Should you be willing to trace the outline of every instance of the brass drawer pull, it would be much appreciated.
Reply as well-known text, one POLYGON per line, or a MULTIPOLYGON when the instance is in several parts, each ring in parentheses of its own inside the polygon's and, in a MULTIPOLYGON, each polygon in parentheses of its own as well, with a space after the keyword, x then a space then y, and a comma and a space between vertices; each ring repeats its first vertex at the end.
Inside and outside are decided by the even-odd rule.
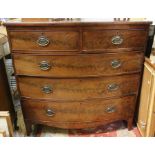
POLYGON ((110 91, 114 91, 118 90, 119 86, 118 84, 112 83, 114 84, 109 84, 108 87, 109 92, 110 91))
POLYGON ((51 69, 51 64, 50 66, 49 62, 45 61, 41 61, 39 64, 40 69, 45 71, 51 69))
POLYGON ((46 110, 46 115, 50 117, 54 116, 55 114, 55 112, 53 110, 49 109, 46 110))
POLYGON ((42 36, 39 37, 37 41, 37 44, 40 46, 44 47, 48 45, 50 43, 48 38, 42 35, 42 36))
POLYGON ((117 68, 121 67, 122 64, 120 60, 112 60, 111 63, 112 68, 117 68))
POLYGON ((116 108, 113 106, 109 106, 111 107, 107 107, 105 111, 107 112, 105 113, 112 113, 116 112, 116 108))
POLYGON ((42 90, 42 92, 46 93, 44 94, 49 94, 53 92, 53 90, 51 86, 47 85, 46 85, 41 88, 42 90))
POLYGON ((121 36, 117 35, 115 36, 113 36, 111 42, 113 43, 111 44, 118 45, 119 45, 123 43, 123 38, 121 36))

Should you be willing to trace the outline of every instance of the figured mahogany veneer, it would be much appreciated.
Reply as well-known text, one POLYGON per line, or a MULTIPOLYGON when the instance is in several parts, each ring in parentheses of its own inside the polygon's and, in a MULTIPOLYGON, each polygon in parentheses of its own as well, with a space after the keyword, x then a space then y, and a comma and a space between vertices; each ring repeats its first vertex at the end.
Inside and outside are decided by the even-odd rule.
POLYGON ((127 48, 139 48, 144 49, 146 40, 147 40, 146 35, 147 35, 147 31, 143 30, 135 30, 130 29, 128 30, 107 30, 89 31, 84 31, 83 34, 83 49, 86 50, 95 50, 110 49, 127 48), (111 43, 111 38, 112 40, 113 36, 117 36, 118 34, 123 40, 122 44, 118 45, 117 46, 111 43))
POLYGON ((101 123, 107 122, 114 121, 122 119, 128 121, 129 118, 133 115, 135 104, 135 96, 126 96, 128 97, 116 98, 118 99, 105 100, 99 99, 87 101, 77 101, 71 102, 67 101, 61 102, 44 101, 28 100, 22 100, 22 105, 24 114, 26 121, 31 120, 37 121, 45 123, 48 123, 54 126, 56 126, 64 128, 68 128, 68 123, 70 123, 69 127, 72 128, 85 128, 89 123, 89 126, 94 127, 95 127, 95 123, 103 122, 101 123), (48 116, 47 110, 52 110, 53 114, 52 116, 48 116), (123 101, 125 100, 126 102, 123 101))
POLYGON ((10 32, 10 37, 12 38, 11 47, 12 45, 12 50, 56 50, 60 51, 65 50, 73 50, 71 51, 78 50, 79 48, 79 33, 75 31, 61 31, 58 30, 54 31, 34 31, 36 32, 32 31, 28 32, 20 31, 10 32), (38 46, 37 41, 40 36, 45 36, 48 38, 49 42, 49 44, 48 45, 44 47, 38 46))
POLYGON ((7 30, 10 44, 18 88, 21 96, 21 102, 28 135, 31 133, 31 124, 44 124, 50 126, 65 128, 84 128, 93 127, 119 120, 127 120, 129 131, 132 127, 133 118, 141 81, 141 75, 143 67, 144 57, 144 53, 148 36, 149 26, 152 22, 93 22, 79 21, 47 22, 30 22, 6 23, 7 30))
POLYGON ((18 83, 21 94, 22 97, 34 99, 49 99, 58 101, 61 100, 71 100, 73 101, 77 100, 81 100, 97 98, 106 98, 118 96, 122 96, 132 94, 136 94, 139 86, 140 77, 139 73, 135 75, 116 76, 115 78, 111 77, 105 78, 107 77, 97 78, 90 78, 84 79, 86 78, 74 79, 53 79, 41 78, 23 77, 19 77, 18 79, 18 83), (45 87, 50 87, 51 91, 51 92, 47 93, 43 91, 44 86, 45 87))
POLYGON ((124 53, 116 54, 118 53, 97 54, 91 55, 87 54, 75 55, 35 55, 27 55, 17 54, 13 55, 15 68, 16 68, 16 74, 19 75, 44 76, 42 77, 78 77, 99 76, 107 76, 114 75, 127 74, 132 73, 141 72, 143 61, 143 53, 141 52, 137 52, 133 53, 132 51, 129 53, 124 53), (40 64, 43 60, 44 61, 48 62, 51 67, 47 70, 45 71, 40 69, 40 64), (113 68, 111 63, 115 60, 116 60, 120 61, 121 65, 117 68, 113 68))

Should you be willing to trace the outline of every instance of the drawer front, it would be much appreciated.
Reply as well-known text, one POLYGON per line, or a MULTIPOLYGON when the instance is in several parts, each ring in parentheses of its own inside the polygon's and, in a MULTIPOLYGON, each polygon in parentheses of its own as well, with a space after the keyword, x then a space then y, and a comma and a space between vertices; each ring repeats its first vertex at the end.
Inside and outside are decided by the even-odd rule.
POLYGON ((84 102, 55 102, 28 100, 23 100, 22 102, 22 106, 25 120, 26 119, 31 120, 41 121, 48 122, 46 121, 53 122, 63 122, 61 123, 68 122, 92 122, 109 121, 113 121, 121 119, 127 119, 133 115, 135 104, 135 97, 133 96, 127 96, 129 97, 117 98, 119 99, 103 100, 101 99, 88 101, 84 102))
POLYGON ((76 31, 39 31, 41 32, 35 31, 37 32, 29 31, 12 31, 8 34, 10 35, 11 43, 12 50, 28 50, 25 52, 29 52, 32 50, 45 50, 56 51, 69 50, 74 51, 79 49, 79 33, 76 31))
POLYGON ((83 34, 83 50, 99 50, 110 49, 127 48, 139 48, 144 49, 144 48, 146 44, 147 35, 147 31, 143 30, 132 30, 128 29, 130 30, 111 30, 93 31, 84 31, 83 34))
POLYGON ((140 72, 142 68, 143 60, 143 53, 139 53, 131 54, 133 53, 129 53, 125 54, 98 54, 90 55, 92 54, 84 55, 86 54, 80 55, 66 55, 60 56, 56 55, 50 56, 40 55, 21 55, 23 54, 15 55, 13 56, 14 60, 14 64, 16 69, 16 74, 21 75, 43 76, 54 77, 79 77, 96 76, 115 75, 136 72, 140 72))
POLYGON ((23 77, 18 77, 18 82, 20 90, 21 96, 24 97, 36 99, 40 99, 59 100, 82 100, 96 98, 104 98, 118 96, 126 95, 136 93, 138 89, 140 78, 141 77, 137 74, 138 75, 131 75, 121 76, 102 78, 72 79, 51 79, 43 78, 23 77))

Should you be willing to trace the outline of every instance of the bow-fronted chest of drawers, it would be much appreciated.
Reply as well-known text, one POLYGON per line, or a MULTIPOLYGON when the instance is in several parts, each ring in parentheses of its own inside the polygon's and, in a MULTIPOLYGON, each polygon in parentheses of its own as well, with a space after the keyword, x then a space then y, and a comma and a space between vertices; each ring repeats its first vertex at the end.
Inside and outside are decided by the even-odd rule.
POLYGON ((42 124, 55 127, 71 129, 74 128, 89 128, 120 120, 126 120, 128 123, 128 129, 132 129, 132 123, 141 81, 141 74, 143 69, 144 55, 150 22, 108 22, 65 21, 61 22, 30 22, 6 23, 9 40, 19 92, 21 97, 21 103, 28 135, 31 133, 31 124, 42 124))

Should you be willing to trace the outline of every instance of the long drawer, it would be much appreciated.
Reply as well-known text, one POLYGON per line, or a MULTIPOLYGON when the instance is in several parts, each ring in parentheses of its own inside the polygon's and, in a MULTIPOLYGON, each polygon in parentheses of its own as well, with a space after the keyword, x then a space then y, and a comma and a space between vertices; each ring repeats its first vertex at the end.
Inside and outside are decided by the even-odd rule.
MULTIPOLYGON (((122 119, 126 120, 133 115, 135 104, 135 96, 126 96, 126 97, 114 99, 106 100, 99 99, 95 100, 80 102, 51 102, 47 101, 27 100, 23 100, 22 105, 24 115, 25 119, 29 120, 45 122, 50 122, 65 123, 67 126, 67 122, 74 123, 80 122, 83 123, 95 122, 113 121, 117 120, 122 119)), ((67 128, 70 126, 66 127, 67 128)))
POLYGON ((78 51, 79 49, 79 32, 77 31, 64 31, 56 31, 58 30, 52 31, 46 31, 36 30, 34 31, 12 31, 8 34, 10 34, 11 44, 12 50, 26 50, 31 53, 31 50, 41 50, 60 51, 65 50, 78 51))
POLYGON ((146 45, 147 37, 146 37, 148 32, 146 30, 142 29, 137 30, 131 29, 127 29, 129 30, 100 30, 96 31, 94 30, 88 31, 88 30, 83 32, 83 50, 97 50, 111 49, 126 48, 139 48, 144 49, 146 45))
POLYGON ((95 76, 116 75, 123 74, 127 73, 127 74, 135 72, 140 72, 142 68, 143 58, 143 53, 138 52, 133 54, 132 52, 128 52, 130 53, 122 54, 123 53, 118 54, 114 53, 100 54, 86 54, 76 55, 48 55, 50 56, 44 55, 29 55, 17 54, 13 55, 14 63, 16 71, 16 74, 21 75, 25 75, 51 77, 80 77, 95 76))
POLYGON ((37 99, 41 99, 60 100, 82 100, 96 98, 105 98, 119 96, 138 93, 137 92, 139 85, 140 77, 139 73, 134 75, 116 76, 111 77, 95 78, 90 78, 68 79, 56 79, 44 78, 22 77, 18 77, 18 81, 20 92, 22 97, 37 99))

